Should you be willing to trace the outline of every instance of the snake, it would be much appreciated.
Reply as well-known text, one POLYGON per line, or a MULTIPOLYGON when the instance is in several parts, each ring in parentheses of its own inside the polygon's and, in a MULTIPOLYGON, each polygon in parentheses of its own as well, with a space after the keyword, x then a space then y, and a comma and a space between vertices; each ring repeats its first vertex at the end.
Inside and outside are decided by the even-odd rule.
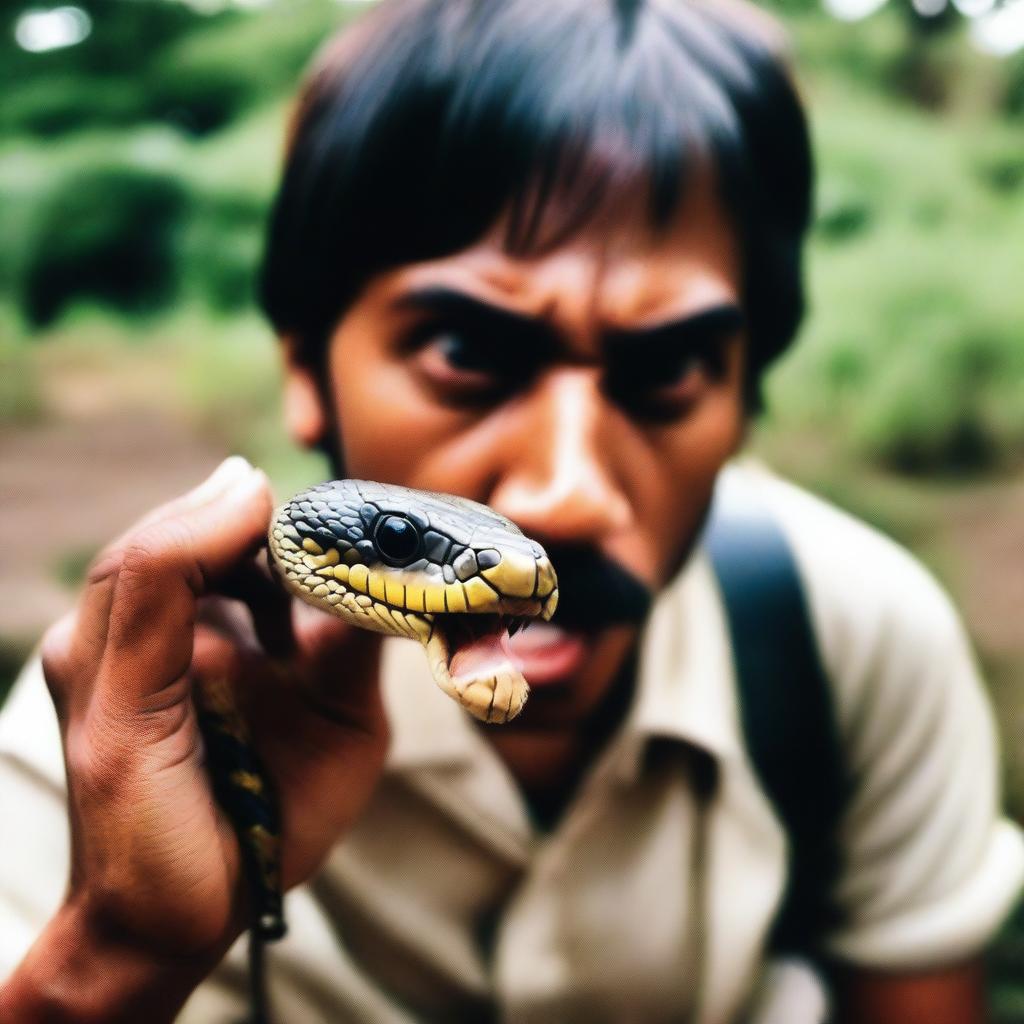
MULTIPOLYGON (((268 560, 272 576, 296 598, 356 627, 421 643, 435 684, 475 719, 488 724, 505 724, 523 711, 530 688, 510 653, 509 638, 533 620, 550 621, 558 605, 558 578, 544 547, 490 507, 462 497, 372 481, 344 479, 320 483, 295 495, 272 513, 267 538, 268 560)), ((263 989, 262 944, 285 935, 280 864, 280 817, 271 780, 264 771, 228 685, 205 685, 200 695, 199 712, 215 794, 238 835, 254 910, 250 938, 252 1023, 268 1020, 263 989)))

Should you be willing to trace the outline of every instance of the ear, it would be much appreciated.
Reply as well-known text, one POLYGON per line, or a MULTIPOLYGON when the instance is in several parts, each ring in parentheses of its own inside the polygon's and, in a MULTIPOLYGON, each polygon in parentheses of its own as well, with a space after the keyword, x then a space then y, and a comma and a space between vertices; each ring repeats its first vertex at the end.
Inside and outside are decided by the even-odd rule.
POLYGON ((283 335, 280 339, 282 347, 284 366, 284 385, 283 408, 286 427, 295 442, 307 448, 322 446, 326 439, 328 421, 316 375, 311 367, 299 357, 299 343, 293 335, 283 335))

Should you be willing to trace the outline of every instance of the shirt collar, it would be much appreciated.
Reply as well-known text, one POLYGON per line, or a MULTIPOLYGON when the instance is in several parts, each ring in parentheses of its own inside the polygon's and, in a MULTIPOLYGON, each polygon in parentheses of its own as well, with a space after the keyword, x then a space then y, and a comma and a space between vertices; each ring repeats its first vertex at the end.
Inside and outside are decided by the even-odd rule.
MULTIPOLYGON (((641 641, 636 694, 617 741, 623 751, 618 773, 628 778, 638 772, 647 741, 657 738, 676 740, 699 748, 719 760, 742 750, 729 634, 718 590, 707 558, 699 550, 656 600, 641 641)), ((423 767, 460 766, 476 760, 489 747, 484 736, 465 713, 434 684, 424 655, 415 643, 393 638, 384 642, 383 693, 391 730, 388 767, 399 772, 423 767)))

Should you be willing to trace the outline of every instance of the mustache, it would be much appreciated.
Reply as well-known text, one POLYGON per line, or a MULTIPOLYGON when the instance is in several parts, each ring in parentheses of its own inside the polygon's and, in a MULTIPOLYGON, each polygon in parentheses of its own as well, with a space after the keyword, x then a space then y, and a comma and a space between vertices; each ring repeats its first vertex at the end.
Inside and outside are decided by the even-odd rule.
POLYGON ((558 578, 559 598, 554 620, 555 624, 592 630, 615 624, 640 624, 646 619, 653 601, 653 591, 621 564, 593 548, 564 546, 560 548, 548 547, 547 551, 558 578))

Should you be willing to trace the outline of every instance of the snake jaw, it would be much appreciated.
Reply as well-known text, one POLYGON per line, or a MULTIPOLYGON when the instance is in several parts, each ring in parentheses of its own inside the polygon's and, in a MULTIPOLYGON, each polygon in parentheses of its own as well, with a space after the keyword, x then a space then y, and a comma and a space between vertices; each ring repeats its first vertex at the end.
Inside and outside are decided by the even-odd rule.
POLYGON ((477 719, 486 723, 503 724, 514 718, 522 711, 529 694, 529 686, 524 676, 512 660, 507 646, 509 638, 527 623, 521 619, 506 620, 504 616, 487 616, 488 622, 481 628, 474 620, 483 616, 451 617, 439 616, 434 619, 429 637, 424 644, 433 677, 438 686, 477 719))

